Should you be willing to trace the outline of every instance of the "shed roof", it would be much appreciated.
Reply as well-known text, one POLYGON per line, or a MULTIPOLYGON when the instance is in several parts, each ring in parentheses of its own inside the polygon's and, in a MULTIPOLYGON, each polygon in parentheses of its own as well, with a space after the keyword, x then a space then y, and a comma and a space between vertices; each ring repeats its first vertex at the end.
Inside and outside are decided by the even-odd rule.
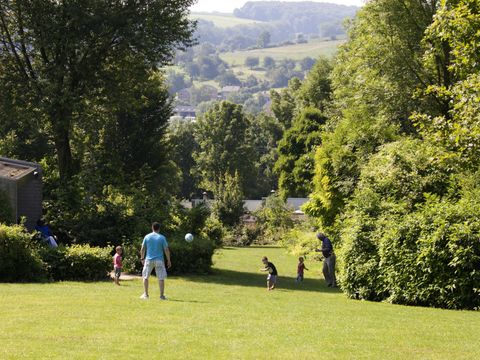
POLYGON ((30 165, 26 163, 21 163, 17 161, 4 158, 0 158, 0 178, 12 180, 18 180, 36 170, 38 169, 33 165, 35 164, 30 165))

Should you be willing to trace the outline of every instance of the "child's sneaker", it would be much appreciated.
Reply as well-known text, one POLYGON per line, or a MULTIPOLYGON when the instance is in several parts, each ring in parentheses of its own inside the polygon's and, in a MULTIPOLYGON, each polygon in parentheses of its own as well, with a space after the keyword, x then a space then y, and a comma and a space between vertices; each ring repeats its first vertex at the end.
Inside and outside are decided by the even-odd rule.
POLYGON ((160 300, 167 300, 167 298, 163 295, 161 295, 160 298, 160 300))
POLYGON ((148 295, 144 293, 144 294, 141 295, 140 299, 144 300, 148 300, 149 298, 149 296, 148 295))

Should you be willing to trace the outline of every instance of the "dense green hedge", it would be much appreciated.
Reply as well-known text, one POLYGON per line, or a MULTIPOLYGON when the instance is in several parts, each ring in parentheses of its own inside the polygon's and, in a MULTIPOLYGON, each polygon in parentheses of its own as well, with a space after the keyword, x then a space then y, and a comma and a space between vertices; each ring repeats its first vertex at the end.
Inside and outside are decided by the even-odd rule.
POLYGON ((211 240, 198 236, 196 236, 193 242, 189 243, 184 240, 182 236, 172 238, 169 244, 172 260, 172 267, 169 272, 172 274, 203 274, 211 272, 212 259, 215 249, 215 245, 211 240))
POLYGON ((46 280, 46 275, 44 267, 45 265, 38 253, 36 246, 32 243, 30 234, 26 233, 23 227, 18 225, 12 226, 8 226, 0 223, 0 281, 5 282, 34 281, 46 280))
POLYGON ((59 280, 81 280, 94 281, 108 278, 108 273, 112 267, 111 249, 91 247, 86 245, 61 246, 57 248, 49 248, 33 239, 31 234, 27 233, 24 227, 19 225, 11 226, 0 224, 0 282, 13 282, 59 280))
MULTIPOLYGON (((211 272, 212 258, 216 247, 213 241, 202 236, 195 236, 193 242, 189 243, 184 240, 183 235, 175 235, 168 239, 170 252, 171 252, 172 268, 168 270, 168 273, 177 275, 182 274, 204 274, 211 272)), ((129 245, 124 247, 124 259, 123 263, 125 272, 140 273, 142 269, 142 265, 140 261, 140 256, 141 240, 134 245, 129 245)))
POLYGON ((47 248, 43 248, 40 253, 46 265, 46 270, 50 278, 54 280, 69 280, 92 281, 103 280, 108 278, 108 274, 112 269, 112 262, 111 249, 107 248, 92 247, 88 245, 73 245, 66 247, 61 246, 53 249, 47 248))
POLYGON ((385 146, 363 170, 358 188, 339 227, 340 240, 338 249, 341 287, 350 297, 413 305, 420 305, 459 309, 464 308, 472 309, 480 307, 480 189, 477 176, 467 181, 465 177, 449 175, 446 161, 434 161, 442 152, 418 141, 405 140, 385 146))

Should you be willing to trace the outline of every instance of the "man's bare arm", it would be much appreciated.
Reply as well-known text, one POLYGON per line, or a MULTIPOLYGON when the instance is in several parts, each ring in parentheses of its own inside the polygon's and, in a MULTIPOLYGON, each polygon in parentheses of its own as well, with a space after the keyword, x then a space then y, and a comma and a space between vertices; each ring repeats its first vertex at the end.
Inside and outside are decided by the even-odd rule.
POLYGON ((141 256, 142 265, 144 263, 146 250, 144 245, 142 245, 140 254, 141 256))
POLYGON ((168 246, 166 249, 165 247, 165 252, 167 263, 167 267, 170 268, 171 266, 170 252, 168 246))

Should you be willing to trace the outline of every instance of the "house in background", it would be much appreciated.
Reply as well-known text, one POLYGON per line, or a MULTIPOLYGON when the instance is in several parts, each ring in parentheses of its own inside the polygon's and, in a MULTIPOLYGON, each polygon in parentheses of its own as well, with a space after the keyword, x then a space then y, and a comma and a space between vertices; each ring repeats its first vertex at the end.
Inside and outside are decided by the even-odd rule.
POLYGON ((0 191, 4 191, 10 203, 10 207, 12 210, 12 222, 17 223, 20 218, 25 217, 26 221, 25 225, 30 232, 35 228, 37 220, 42 217, 42 170, 39 164, 5 158, 0 157, 0 191))
POLYGON ((178 106, 174 108, 174 114, 182 118, 193 118, 193 120, 196 116, 196 111, 195 107, 191 106, 187 106, 183 105, 185 106, 178 106))

